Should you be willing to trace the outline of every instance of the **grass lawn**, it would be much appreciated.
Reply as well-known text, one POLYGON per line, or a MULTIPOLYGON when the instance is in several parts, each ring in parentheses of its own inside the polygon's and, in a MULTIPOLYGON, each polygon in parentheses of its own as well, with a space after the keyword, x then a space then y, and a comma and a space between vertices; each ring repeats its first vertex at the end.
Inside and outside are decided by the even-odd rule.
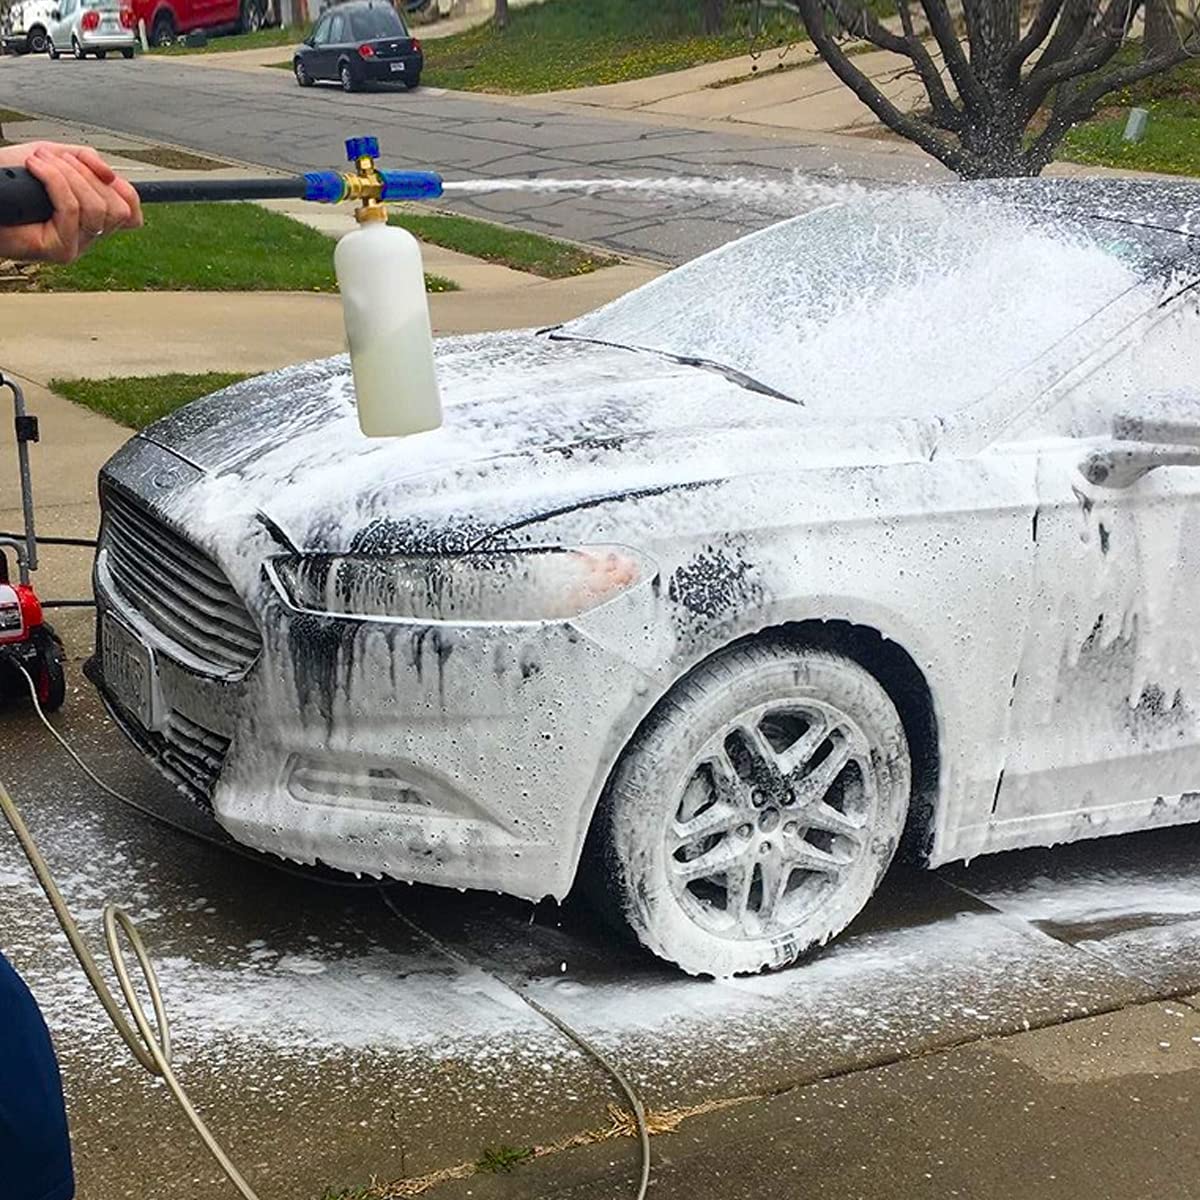
POLYGON ((176 55, 212 53, 295 45, 302 41, 311 30, 311 25, 301 27, 295 26, 286 29, 275 27, 263 29, 253 33, 244 33, 210 37, 205 47, 191 48, 181 44, 154 48, 149 52, 156 55, 176 55))
MULTIPOLYGON (((510 11, 508 30, 499 33, 490 23, 451 37, 427 41, 423 81, 428 85, 462 90, 531 93, 617 82, 659 74, 749 53, 753 0, 728 0, 725 33, 705 36, 701 28, 701 5, 692 0, 554 0, 510 11)), ((764 49, 807 38, 799 19, 763 6, 765 29, 757 44, 764 49)))
MULTIPOLYGON (((195 204, 148 206, 144 230, 115 234, 94 245, 88 254, 69 266, 49 265, 40 268, 32 278, 34 291, 143 291, 150 290, 249 291, 266 290, 334 292, 333 239, 290 218, 249 203, 195 204)), ((428 291, 456 291, 454 283, 435 276, 426 276, 428 291)))
POLYGON ((108 417, 132 429, 139 430, 187 403, 245 379, 248 375, 239 373, 213 372, 204 374, 169 374, 145 377, 114 377, 99 379, 50 380, 51 389, 71 401, 108 417))
POLYGON ((453 214, 401 211, 392 213, 390 223, 405 228, 423 241, 517 270, 553 279, 586 274, 614 264, 619 260, 592 252, 584 248, 540 235, 453 214))
POLYGON ((1111 96, 1106 108, 1090 121, 1078 126, 1067 135, 1059 154, 1060 158, 1083 163, 1177 174, 1200 176, 1200 60, 1192 60, 1159 77, 1152 77, 1111 96), (1125 143, 1122 138, 1130 107, 1148 108, 1150 119, 1145 139, 1139 143, 1125 143))

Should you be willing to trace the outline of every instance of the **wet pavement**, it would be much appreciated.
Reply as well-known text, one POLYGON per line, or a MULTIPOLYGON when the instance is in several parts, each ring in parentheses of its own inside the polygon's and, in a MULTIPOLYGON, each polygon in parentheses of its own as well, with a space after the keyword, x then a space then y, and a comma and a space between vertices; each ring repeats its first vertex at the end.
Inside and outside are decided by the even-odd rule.
MULTIPOLYGON (((1015 1099, 1028 1072, 1046 1075, 1031 1095, 1057 1097, 1079 1055, 1059 1052, 1057 1066, 993 1049, 1024 1044, 1023 1030, 1087 1030, 1091 1017, 1200 991, 1200 829, 1194 827, 998 857, 929 874, 899 868, 847 936, 803 967, 756 979, 708 983, 681 977, 600 929, 583 908, 394 885, 387 895, 408 921, 393 915, 377 887, 299 872, 187 836, 105 798, 75 771, 28 712, 11 706, 0 717, 0 774, 24 810, 78 915, 97 940, 101 907, 111 897, 139 919, 159 969, 174 1027, 180 1076, 264 1196, 319 1197, 324 1188, 423 1174, 478 1159, 487 1147, 543 1145, 610 1125, 611 1081, 505 984, 527 992, 609 1052, 639 1085, 653 1111, 692 1115, 674 1136, 655 1139, 657 1195, 726 1179, 706 1148, 709 1127, 728 1157, 805 1178, 814 1135, 833 1140, 845 1187, 803 1195, 919 1195, 923 1167, 907 1191, 899 1182, 941 1146, 931 1130, 897 1142, 882 1112, 914 1127, 923 1104, 962 1090, 962 1120, 1031 1122, 1015 1099), (844 1095, 853 1094, 859 1134, 872 1121, 904 1171, 885 1189, 874 1158, 860 1181, 852 1128, 834 1129, 844 1095), (751 1157, 744 1125, 760 1109, 774 1157, 751 1157), (783 1138, 800 1121, 804 1139, 783 1138), (743 1104, 702 1112, 732 1098, 743 1104)), ((158 1086, 139 1073, 95 1007, 11 839, 0 837, 2 944, 35 986, 64 1060, 83 1200, 179 1192, 203 1200, 228 1193, 158 1086)), ((499 1182, 481 1176, 432 1189, 447 1195, 621 1195, 636 1166, 636 1144, 624 1138, 549 1158, 499 1182)), ((204 832, 208 824, 125 748, 76 673, 77 689, 56 724, 109 782, 204 832)), ((1180 1113, 1180 1088, 1196 1097, 1200 1051, 1189 1036, 1168 1040, 1191 1073, 1158 1073, 1128 1128, 1180 1113)), ((962 1131, 948 1124, 940 1153, 958 1187, 975 1159, 955 1148, 962 1131)), ((1106 1127, 1058 1116, 1072 1138, 1106 1127)), ((1033 1123, 1045 1160, 1054 1160, 1047 1129, 1033 1123)), ((71 627, 77 647, 87 639, 82 614, 71 627)), ((1002 1194, 1075 1195, 1027 1188, 1002 1194)), ((1165 1176, 1160 1196, 1180 1195, 1165 1176)))

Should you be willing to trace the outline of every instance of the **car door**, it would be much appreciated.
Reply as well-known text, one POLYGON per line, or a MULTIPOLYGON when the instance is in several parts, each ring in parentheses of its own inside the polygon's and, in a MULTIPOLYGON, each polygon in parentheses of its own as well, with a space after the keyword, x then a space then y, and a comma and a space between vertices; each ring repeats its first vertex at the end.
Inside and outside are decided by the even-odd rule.
POLYGON ((1144 319, 1100 366, 1067 390, 1025 435, 1040 440, 1037 510, 1029 533, 1035 544, 1035 591, 1028 634, 1013 690, 1009 740, 994 805, 991 843, 997 847, 1046 842, 1200 817, 1200 790, 1200 289, 1193 285, 1144 319))
POLYGON ((329 14, 330 23, 328 37, 329 44, 327 53, 328 59, 327 69, 329 78, 338 78, 338 65, 350 39, 349 22, 346 14, 334 11, 329 14))
POLYGON ((304 55, 305 66, 314 79, 324 79, 332 77, 328 61, 329 55, 329 35, 331 14, 325 13, 318 21, 309 39, 309 45, 304 55))

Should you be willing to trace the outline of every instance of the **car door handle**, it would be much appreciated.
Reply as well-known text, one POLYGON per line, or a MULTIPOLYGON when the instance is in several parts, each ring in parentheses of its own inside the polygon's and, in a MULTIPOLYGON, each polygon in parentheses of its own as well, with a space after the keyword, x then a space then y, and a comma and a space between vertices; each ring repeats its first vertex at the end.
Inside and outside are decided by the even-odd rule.
POLYGON ((1200 467, 1200 446, 1130 442, 1118 442, 1103 448, 1091 451, 1080 463, 1080 471, 1087 481, 1096 486, 1118 489, 1129 487, 1150 472, 1160 467, 1171 466, 1200 467))

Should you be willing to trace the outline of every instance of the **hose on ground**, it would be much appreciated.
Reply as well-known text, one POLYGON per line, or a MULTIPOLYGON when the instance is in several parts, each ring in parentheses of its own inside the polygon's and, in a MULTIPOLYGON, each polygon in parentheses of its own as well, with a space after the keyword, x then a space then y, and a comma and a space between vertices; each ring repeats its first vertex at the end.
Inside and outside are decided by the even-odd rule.
MULTIPOLYGON (((54 912, 72 950, 106 1014, 139 1064, 150 1074, 162 1078, 198 1136, 244 1200, 260 1200, 203 1121, 173 1070, 170 1026, 155 968, 135 922, 124 910, 110 903, 103 909, 103 927, 107 952, 125 1003, 124 1010, 112 994, 46 862, 8 791, 0 780, 0 810, 12 830, 54 912), (153 1010, 153 1026, 139 996, 120 940, 123 934, 135 958, 153 1010)), ((598 1063, 619 1087, 631 1106, 640 1140, 641 1170, 636 1200, 645 1200, 650 1178, 651 1154, 644 1102, 622 1071, 598 1048, 566 1022, 507 980, 488 973, 598 1063)), ((104 793, 142 813, 217 846, 258 859, 258 855, 175 824, 107 784, 85 762, 48 719, 41 706, 34 681, 22 664, 16 664, 26 680, 37 717, 80 770, 104 793)), ((475 965, 416 923, 396 906, 386 888, 374 882, 355 882, 352 886, 377 888, 386 906, 401 922, 461 968, 475 969, 475 965)), ((287 873, 311 879, 301 871, 271 863, 287 873)))

